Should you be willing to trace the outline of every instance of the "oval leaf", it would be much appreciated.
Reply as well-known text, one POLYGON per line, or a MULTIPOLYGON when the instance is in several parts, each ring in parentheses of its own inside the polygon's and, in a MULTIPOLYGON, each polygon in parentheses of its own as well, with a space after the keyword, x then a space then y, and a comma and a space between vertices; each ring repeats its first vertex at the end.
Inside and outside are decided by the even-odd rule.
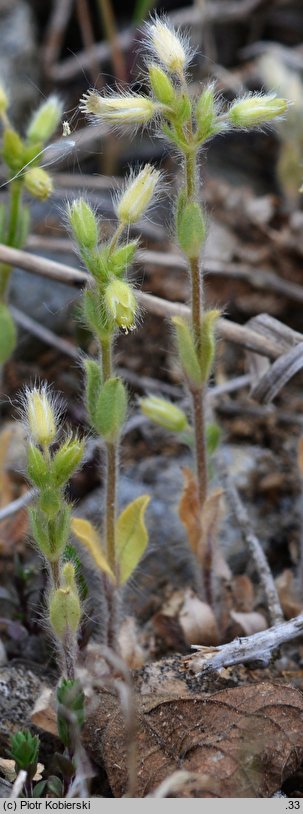
POLYGON ((145 550, 148 540, 148 533, 144 521, 144 514, 150 500, 150 496, 144 495, 131 502, 123 511, 118 518, 116 526, 116 541, 117 559, 119 567, 119 583, 122 584, 128 579, 135 569, 145 550))
POLYGON ((89 552, 95 564, 99 570, 111 577, 112 581, 116 580, 104 553, 101 548, 101 542, 98 533, 89 521, 81 518, 72 518, 71 523, 71 529, 74 534, 89 552))

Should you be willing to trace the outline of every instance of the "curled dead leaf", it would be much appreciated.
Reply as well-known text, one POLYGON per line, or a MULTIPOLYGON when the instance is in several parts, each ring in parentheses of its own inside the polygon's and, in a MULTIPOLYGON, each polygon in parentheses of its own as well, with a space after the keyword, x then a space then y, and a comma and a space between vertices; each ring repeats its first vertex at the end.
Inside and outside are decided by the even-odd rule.
POLYGON ((230 615, 235 624, 232 627, 232 632, 234 637, 239 636, 248 636, 267 629, 268 625, 264 615, 258 612, 241 612, 231 611, 230 615))
POLYGON ((191 645, 193 644, 206 645, 215 645, 219 643, 219 637, 216 620, 213 611, 209 605, 198 598, 191 589, 186 589, 184 593, 184 602, 179 614, 179 620, 187 642, 191 645))
MULTIPOLYGON (((270 797, 299 766, 303 758, 303 699, 300 691, 279 682, 261 682, 216 692, 209 696, 204 692, 191 698, 148 695, 143 698, 136 697, 137 720, 138 766, 136 796, 141 798, 150 794, 175 772, 181 770, 201 774, 201 780, 209 777, 212 784, 212 796, 227 798, 239 798, 270 797)), ((115 797, 122 797, 127 787, 127 734, 122 712, 116 697, 110 693, 102 693, 98 707, 88 719, 84 732, 84 744, 96 762, 105 766, 112 792, 115 797)), ((183 787, 179 797, 207 797, 210 793, 207 788, 200 789, 199 794, 183 787)))

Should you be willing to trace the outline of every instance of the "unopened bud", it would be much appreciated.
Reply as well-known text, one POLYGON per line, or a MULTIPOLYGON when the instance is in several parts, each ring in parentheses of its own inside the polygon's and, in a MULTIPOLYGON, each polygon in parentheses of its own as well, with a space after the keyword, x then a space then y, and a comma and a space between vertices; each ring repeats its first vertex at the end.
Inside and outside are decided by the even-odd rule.
POLYGON ((149 48, 155 54, 157 58, 170 73, 182 73, 191 56, 185 42, 178 33, 171 28, 164 22, 157 17, 152 23, 147 26, 147 35, 149 48))
POLYGON ((26 390, 26 412, 31 436, 35 442, 42 446, 48 446, 54 441, 56 434, 56 416, 52 398, 48 394, 46 386, 42 386, 40 389, 36 388, 26 390))
POLYGON ((152 64, 148 68, 151 87, 154 94, 158 101, 167 106, 173 105, 176 99, 176 93, 173 85, 170 79, 158 65, 152 64))
POLYGON ((65 484, 78 467, 82 459, 84 451, 84 442, 79 440, 78 438, 68 438, 58 450, 53 458, 51 467, 52 475, 57 486, 61 486, 65 484))
POLYGON ((162 398, 154 396, 148 396, 148 397, 140 399, 140 408, 143 414, 157 424, 172 432, 182 432, 188 429, 188 423, 186 415, 181 409, 170 402, 162 398))
POLYGON ((287 101, 272 94, 265 95, 252 94, 235 102, 230 108, 228 114, 229 121, 236 127, 252 127, 260 125, 282 115, 286 112, 288 106, 287 101))
POLYGON ((84 198, 80 198, 67 206, 67 213, 72 231, 75 239, 81 248, 92 250, 96 247, 99 238, 98 219, 90 206, 84 198))
POLYGON ((120 221, 125 224, 131 224, 137 222, 145 212, 149 206, 153 197, 157 184, 160 178, 160 172, 152 168, 148 163, 130 182, 122 195, 118 200, 116 206, 117 215, 120 221))
POLYGON ((131 286, 126 281, 115 279, 106 287, 104 296, 106 309, 109 317, 114 321, 115 325, 124 329, 126 333, 134 328, 137 309, 137 302, 131 286))
POLYGON ((45 170, 39 167, 35 167, 26 171, 24 175, 24 184, 27 191, 35 197, 41 200, 45 200, 53 193, 53 184, 50 176, 45 170))
POLYGON ((84 113, 92 115, 99 120, 103 120, 114 125, 140 124, 144 124, 149 122, 159 110, 159 106, 153 100, 139 94, 103 96, 94 91, 90 91, 83 96, 80 102, 80 108, 84 113))
POLYGON ((200 142, 203 142, 216 132, 216 118, 215 95, 214 88, 212 85, 205 88, 200 97, 197 103, 195 112, 197 125, 197 136, 200 142))
POLYGON ((52 95, 44 102, 41 105, 33 115, 27 130, 27 138, 32 142, 47 142, 55 132, 61 120, 63 109, 63 105, 59 98, 55 95, 52 95))

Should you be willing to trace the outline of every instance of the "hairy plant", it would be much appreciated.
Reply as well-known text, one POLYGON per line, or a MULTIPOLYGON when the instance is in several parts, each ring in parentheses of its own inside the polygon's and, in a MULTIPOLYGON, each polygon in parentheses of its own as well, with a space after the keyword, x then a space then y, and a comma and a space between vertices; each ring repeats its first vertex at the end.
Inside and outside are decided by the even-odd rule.
MULTIPOLYGON (((218 97, 213 83, 204 87, 198 97, 193 98, 187 75, 193 52, 187 39, 162 19, 156 16, 146 25, 145 33, 147 81, 148 88, 145 94, 119 90, 101 94, 93 90, 85 93, 79 106, 89 117, 120 129, 153 125, 156 135, 164 137, 182 158, 183 177, 175 208, 175 227, 177 241, 187 259, 191 291, 191 320, 178 317, 172 319, 178 356, 191 402, 191 427, 187 417, 181 410, 165 400, 153 397, 142 399, 141 406, 144 413, 167 429, 182 433, 194 439, 196 508, 200 524, 208 493, 207 438, 205 419, 205 395, 215 356, 215 330, 220 311, 206 309, 203 287, 203 271, 201 256, 206 234, 205 214, 200 202, 199 157, 206 144, 216 135, 234 129, 249 129, 265 125, 284 114, 287 108, 286 101, 271 94, 249 93, 226 107, 218 97)), ((208 551, 206 558, 209 572, 211 565, 208 551)), ((208 575, 205 588, 208 594, 208 575)), ((135 207, 135 195, 131 204, 135 207)), ((119 399, 122 405, 122 390, 119 399)), ((130 224, 136 218, 129 219, 130 224)))

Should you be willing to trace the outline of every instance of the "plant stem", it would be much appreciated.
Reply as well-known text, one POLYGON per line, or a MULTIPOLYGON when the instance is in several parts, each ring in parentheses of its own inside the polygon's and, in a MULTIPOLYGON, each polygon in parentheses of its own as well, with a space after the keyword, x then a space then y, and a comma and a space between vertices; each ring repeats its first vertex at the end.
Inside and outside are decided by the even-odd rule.
MULTIPOLYGON (((106 446, 105 509, 105 533, 107 560, 114 574, 117 575, 115 530, 116 524, 117 502, 118 453, 118 444, 106 442, 106 446)), ((118 609, 118 595, 117 590, 107 578, 106 581, 106 596, 108 616, 107 627, 107 645, 117 652, 118 609)), ((112 377, 112 353, 113 337, 101 341, 101 355, 103 382, 112 377)))
MULTIPOLYGON (((7 246, 14 247, 17 233, 20 210, 22 191, 22 185, 19 181, 11 182, 9 219, 7 237, 5 242, 7 246)), ((0 300, 5 301, 9 279, 11 272, 11 266, 7 264, 1 264, 0 269, 0 300)))
MULTIPOLYGON (((207 494, 208 481, 207 468, 207 459, 205 433, 204 398, 204 385, 199 389, 191 389, 192 406, 194 429, 195 449, 196 471, 198 486, 198 492, 200 505, 202 510, 207 494)), ((189 260, 191 287, 191 320, 194 339, 197 352, 200 353, 201 335, 201 324, 203 313, 203 279, 200 258, 196 257, 189 260)), ((194 150, 188 152, 185 157, 186 191, 189 202, 196 197, 196 172, 197 152, 194 150)))

